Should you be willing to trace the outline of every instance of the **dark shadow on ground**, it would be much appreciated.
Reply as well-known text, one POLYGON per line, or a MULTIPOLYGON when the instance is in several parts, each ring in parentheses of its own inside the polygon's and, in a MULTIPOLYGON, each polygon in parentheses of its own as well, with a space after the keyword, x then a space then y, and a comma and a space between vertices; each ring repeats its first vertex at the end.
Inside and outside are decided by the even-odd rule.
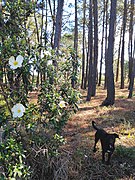
POLYGON ((135 179, 135 147, 126 148, 125 146, 118 146, 112 158, 111 163, 112 164, 108 165, 102 164, 101 159, 101 151, 98 152, 94 154, 90 149, 82 147, 78 148, 75 153, 74 153, 72 158, 73 158, 76 163, 80 162, 80 166, 77 172, 76 173, 76 177, 72 174, 74 180, 78 180, 79 179, 84 180, 82 179, 89 180, 113 180, 115 179, 130 180, 128 179, 133 180, 135 179))

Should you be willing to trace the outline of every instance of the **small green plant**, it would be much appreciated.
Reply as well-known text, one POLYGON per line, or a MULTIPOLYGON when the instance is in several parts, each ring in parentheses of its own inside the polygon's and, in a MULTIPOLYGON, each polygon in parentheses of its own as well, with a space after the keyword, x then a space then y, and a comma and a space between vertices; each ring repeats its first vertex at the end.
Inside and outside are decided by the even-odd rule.
POLYGON ((15 178, 15 179, 19 178, 23 179, 24 177, 26 180, 29 174, 29 169, 27 165, 25 164, 26 158, 25 153, 26 153, 23 149, 23 147, 21 143, 16 141, 15 139, 10 137, 11 138, 6 139, 6 141, 1 144, 0 147, 0 162, 1 168, 2 166, 4 171, 5 177, 5 178, 8 177, 10 179, 15 178))
POLYGON ((122 95, 117 97, 120 99, 123 99, 127 97, 123 95, 122 95))
POLYGON ((120 130, 121 134, 126 135, 130 135, 130 130, 132 129, 130 121, 124 119, 124 120, 121 125, 121 132, 120 130))
MULTIPOLYGON (((59 132, 66 123, 69 117, 72 112, 76 112, 78 108, 77 104, 79 97, 79 92, 72 88, 70 83, 64 81, 64 77, 62 76, 61 78, 61 71, 59 71, 55 72, 55 69, 53 73, 49 73, 49 78, 42 84, 40 92, 38 98, 38 102, 40 106, 40 108, 41 118, 44 119, 46 126, 49 126, 58 132, 59 132), (53 84, 52 82, 53 79, 53 84), (51 78, 51 82, 50 80, 51 78)), ((47 73, 49 70, 48 68, 47 73)))
POLYGON ((123 146, 117 146, 116 149, 116 153, 117 153, 119 157, 126 157, 128 159, 135 159, 135 149, 133 148, 127 148, 123 146))

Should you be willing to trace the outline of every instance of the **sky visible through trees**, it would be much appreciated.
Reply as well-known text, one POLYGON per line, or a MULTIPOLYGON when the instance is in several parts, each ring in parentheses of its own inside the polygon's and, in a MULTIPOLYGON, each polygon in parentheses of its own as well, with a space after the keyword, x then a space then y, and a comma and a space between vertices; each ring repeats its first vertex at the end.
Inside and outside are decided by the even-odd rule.
MULTIPOLYGON (((72 31, 74 24, 74 15, 75 11, 74 8, 74 4, 72 0, 68 0, 64 2, 64 6, 63 19, 66 19, 66 23, 64 23, 68 28, 67 30, 66 28, 67 33, 71 33, 69 32, 72 31)), ((99 53, 98 58, 98 71, 99 69, 100 64, 99 62, 101 58, 101 48, 102 32, 102 26, 99 25, 99 27, 98 25, 99 29, 98 33, 99 31, 98 39, 99 37, 99 42, 98 47, 99 45, 98 52, 99 50, 98 55, 99 53)), ((115 44, 114 55, 114 59, 117 59, 118 54, 119 38, 120 38, 118 33, 117 35, 116 33, 115 38, 115 44)), ((126 32, 125 37, 125 54, 124 56, 126 61, 128 61, 128 35, 129 37, 128 32, 126 32)), ((105 65, 103 62, 103 66, 102 73, 105 73, 105 65)), ((81 15, 79 16, 82 16, 82 10, 81 13, 77 13, 81 15)), ((64 28, 62 32, 63 33, 65 33, 65 30, 64 28)), ((120 29, 121 24, 118 24, 118 25, 120 29)), ((101 16, 101 13, 98 15, 101 16)), ((81 2, 80 0, 79 2, 81 2)))

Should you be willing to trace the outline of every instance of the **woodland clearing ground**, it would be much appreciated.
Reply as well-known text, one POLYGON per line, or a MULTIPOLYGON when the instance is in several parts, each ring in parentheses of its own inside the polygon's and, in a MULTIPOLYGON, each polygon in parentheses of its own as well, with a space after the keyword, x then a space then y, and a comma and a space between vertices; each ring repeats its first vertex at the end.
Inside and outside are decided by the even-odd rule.
POLYGON ((93 97, 90 102, 86 102, 86 91, 81 91, 82 95, 81 103, 79 105, 79 110, 76 114, 72 116, 63 130, 62 134, 65 138, 67 142, 60 150, 61 154, 58 161, 59 166, 56 169, 56 179, 60 178, 71 180, 101 180, 134 180, 135 178, 135 96, 131 99, 127 99, 128 93, 128 89, 120 89, 116 88, 116 98, 115 105, 111 107, 100 107, 100 105, 106 96, 106 91, 101 88, 98 88, 96 97, 93 97), (96 122, 108 132, 111 133, 115 132, 120 135, 120 139, 116 141, 116 149, 112 158, 112 162, 110 166, 103 165, 101 162, 101 147, 99 142, 98 145, 99 150, 95 154, 93 153, 94 137, 95 131, 91 125, 92 120, 96 121, 96 122), (61 163, 64 162, 64 165, 61 163))
POLYGON ((76 179, 120 179, 126 180, 127 179, 135 179, 135 96, 131 99, 127 99, 128 93, 127 89, 116 89, 116 98, 115 105, 111 107, 100 107, 100 105, 106 96, 106 92, 99 87, 96 97, 93 97, 89 103, 85 101, 86 97, 86 93, 84 90, 82 93, 83 95, 82 102, 79 106, 79 111, 74 115, 72 117, 68 122, 64 130, 64 135, 67 139, 67 145, 66 150, 69 150, 75 157, 76 164, 81 161, 81 168, 79 167, 78 177, 76 179), (116 150, 112 158, 112 163, 111 167, 106 167, 101 164, 101 151, 100 142, 98 145, 100 150, 95 154, 92 152, 94 143, 94 136, 95 132, 91 125, 92 120, 95 121, 109 133, 114 132, 118 133, 120 135, 120 139, 116 141, 116 150), (79 175, 82 173, 82 176, 79 175))

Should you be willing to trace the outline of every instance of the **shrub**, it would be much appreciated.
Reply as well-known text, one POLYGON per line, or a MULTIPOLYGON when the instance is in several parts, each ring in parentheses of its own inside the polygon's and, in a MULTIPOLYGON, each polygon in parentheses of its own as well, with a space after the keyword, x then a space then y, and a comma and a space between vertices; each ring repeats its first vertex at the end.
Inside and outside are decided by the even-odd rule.
POLYGON ((62 53, 58 56, 56 52, 49 49, 51 47, 39 45, 36 41, 33 46, 28 36, 30 30, 27 28, 29 15, 31 14, 36 6, 33 2, 26 2, 16 1, 12 2, 8 0, 2 4, 3 8, 2 11, 7 13, 1 13, 2 17, 3 29, 1 33, 1 38, 2 40, 0 44, 1 53, 0 64, 0 89, 3 102, 0 106, 1 109, 0 114, 0 127, 3 128, 3 141, 0 145, 1 152, 0 153, 0 159, 1 167, 3 170, 3 174, 1 178, 6 179, 32 179, 37 178, 39 179, 45 176, 52 177, 52 161, 55 165, 55 159, 59 154, 59 147, 66 142, 65 141, 61 134, 62 129, 72 113, 77 111, 77 102, 79 98, 79 95, 77 91, 71 87, 71 82, 73 78, 77 81, 77 72, 75 75, 72 68, 74 59, 70 49, 69 53, 62 53), (29 102, 29 93, 33 87, 38 89, 38 100, 36 105, 29 102))

